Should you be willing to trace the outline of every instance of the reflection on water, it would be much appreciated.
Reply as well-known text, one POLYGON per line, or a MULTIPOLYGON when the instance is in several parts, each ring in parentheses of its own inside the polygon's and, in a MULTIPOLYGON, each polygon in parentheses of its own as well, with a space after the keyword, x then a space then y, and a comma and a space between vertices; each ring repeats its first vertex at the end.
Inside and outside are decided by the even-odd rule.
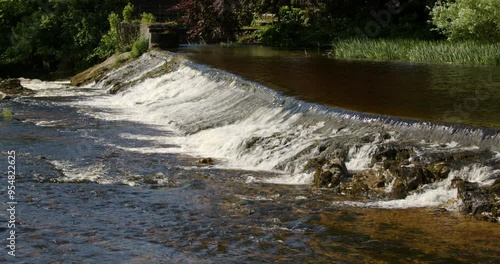
POLYGON ((273 49, 259 46, 228 47, 203 45, 182 47, 179 51, 186 54, 195 61, 231 72, 304 100, 364 112, 418 119, 500 128, 500 67, 471 67, 451 65, 434 65, 399 63, 344 61, 337 61, 324 57, 324 52, 299 50, 295 51, 273 49))

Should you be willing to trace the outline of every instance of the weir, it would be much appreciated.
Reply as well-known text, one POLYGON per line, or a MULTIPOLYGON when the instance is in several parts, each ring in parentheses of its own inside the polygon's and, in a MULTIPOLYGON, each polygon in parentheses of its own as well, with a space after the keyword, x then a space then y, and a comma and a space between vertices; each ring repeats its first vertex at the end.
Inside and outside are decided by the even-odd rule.
MULTIPOLYGON (((278 172, 284 176, 265 181, 286 184, 314 184, 320 187, 334 188, 339 194, 366 195, 375 199, 388 198, 393 201, 385 203, 372 203, 371 206, 404 207, 434 206, 448 203, 457 196, 456 188, 452 187, 452 180, 456 178, 479 183, 483 186, 491 185, 500 173, 500 138, 497 130, 448 125, 360 113, 301 101, 224 71, 197 64, 179 55, 162 51, 151 51, 135 61, 109 72, 105 77, 93 86, 117 94, 95 99, 81 104, 112 110, 116 115, 95 115, 106 120, 131 120, 159 127, 168 132, 164 137, 150 139, 156 142, 177 145, 175 149, 148 148, 128 150, 144 153, 165 152, 185 153, 201 157, 211 157, 218 161, 216 167, 237 169, 278 172)), ((132 135, 120 135, 128 138, 132 135)))

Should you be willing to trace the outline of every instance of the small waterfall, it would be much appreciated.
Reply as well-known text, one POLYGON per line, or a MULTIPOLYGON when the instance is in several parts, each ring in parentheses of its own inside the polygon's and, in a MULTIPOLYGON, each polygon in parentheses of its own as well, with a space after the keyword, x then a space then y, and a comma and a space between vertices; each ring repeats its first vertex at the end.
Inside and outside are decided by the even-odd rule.
MULTIPOLYGON (((346 167, 352 171, 370 169, 373 155, 382 144, 401 144, 414 146, 415 150, 428 153, 469 149, 481 149, 500 152, 500 137, 497 131, 445 125, 365 114, 313 104, 285 96, 271 89, 229 73, 194 63, 180 56, 165 52, 155 51, 145 54, 137 60, 112 71, 92 87, 118 93, 114 95, 102 95, 77 104, 89 106, 103 110, 87 113, 103 119, 133 121, 153 126, 165 132, 165 136, 152 139, 162 144, 168 143, 179 146, 165 151, 186 153, 197 156, 212 157, 220 161, 218 166, 241 169, 275 171, 284 173, 283 177, 273 180, 278 183, 311 183, 312 177, 304 168, 308 161, 316 156, 323 143, 342 145, 347 151, 346 167)), ((471 179, 487 184, 491 182, 491 167, 478 165, 451 172, 447 181, 442 181, 410 196, 405 200, 392 201, 393 205, 410 204, 414 206, 445 202, 455 195, 449 185, 452 175, 466 179, 470 174, 471 179)), ((130 151, 156 152, 161 150, 152 148, 130 151)), ((125 135, 136 139, 143 135, 125 135)), ((384 206, 385 201, 372 204, 384 206)))

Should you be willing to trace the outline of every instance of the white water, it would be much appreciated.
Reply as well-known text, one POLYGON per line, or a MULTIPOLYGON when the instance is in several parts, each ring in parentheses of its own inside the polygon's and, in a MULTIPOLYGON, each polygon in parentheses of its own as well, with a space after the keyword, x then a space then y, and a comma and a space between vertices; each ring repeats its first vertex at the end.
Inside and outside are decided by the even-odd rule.
MULTIPOLYGON (((117 135, 123 138, 145 140, 162 144, 172 144, 176 147, 144 147, 136 148, 114 145, 124 150, 145 153, 187 153, 195 156, 216 158, 218 167, 280 172, 282 176, 263 181, 278 184, 310 184, 313 176, 303 172, 304 165, 315 153, 316 145, 336 138, 340 142, 353 142, 348 151, 347 168, 352 171, 367 169, 381 139, 377 135, 374 142, 361 144, 356 140, 368 134, 380 135, 378 131, 385 131, 392 135, 391 142, 404 141, 420 142, 422 151, 432 151, 442 146, 449 151, 461 149, 477 149, 480 145, 493 146, 492 150, 500 148, 498 135, 486 140, 481 131, 473 130, 456 131, 450 127, 431 125, 424 123, 409 123, 397 120, 385 122, 373 117, 302 102, 279 94, 269 89, 227 73, 205 67, 183 60, 178 68, 168 73, 140 81, 145 74, 167 63, 172 59, 172 55, 151 53, 130 64, 112 71, 101 81, 84 89, 93 93, 98 88, 102 94, 90 97, 85 101, 76 103, 83 113, 106 120, 120 120, 140 123, 165 132, 162 136, 150 136, 129 134, 117 135), (125 83, 129 82, 131 87, 114 95, 102 95, 118 81, 125 83)), ((491 174, 497 173, 490 168, 479 164, 451 172, 447 180, 428 186, 402 200, 373 202, 362 205, 391 208, 397 208, 443 205, 456 198, 456 190, 450 187, 452 177, 457 177, 486 184, 492 184, 491 174)), ((35 81, 25 81, 29 88, 37 90, 43 96, 53 95, 66 96, 77 93, 78 89, 66 89, 68 84, 61 84, 53 89, 35 81)), ((259 182, 250 175, 248 182, 259 182)), ((70 169, 66 169, 70 175, 75 173, 70 169)))
POLYGON ((483 186, 492 184, 495 180, 494 175, 500 173, 500 170, 494 170, 490 167, 485 166, 478 164, 466 166, 459 170, 451 171, 449 175, 445 180, 424 186, 423 188, 414 193, 409 195, 404 199, 385 201, 379 201, 363 203, 361 202, 340 202, 353 206, 387 208, 404 208, 419 207, 442 206, 446 207, 448 209, 454 209, 457 201, 457 189, 452 186, 452 180, 457 178, 472 182, 477 182, 483 186))

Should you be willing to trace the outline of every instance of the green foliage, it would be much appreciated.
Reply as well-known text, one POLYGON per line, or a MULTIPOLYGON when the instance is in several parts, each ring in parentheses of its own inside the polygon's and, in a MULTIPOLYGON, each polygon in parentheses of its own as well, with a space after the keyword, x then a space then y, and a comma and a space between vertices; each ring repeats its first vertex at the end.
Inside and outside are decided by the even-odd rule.
POLYGON ((129 2, 125 8, 124 8, 122 13, 123 15, 123 20, 126 22, 131 22, 133 18, 133 13, 135 8, 134 5, 129 2))
POLYGON ((109 15, 108 20, 110 28, 108 32, 104 35, 102 37, 101 41, 99 45, 95 50, 92 56, 96 56, 101 59, 107 58, 113 54, 120 51, 119 40, 119 31, 118 31, 120 23, 120 18, 118 14, 113 12, 109 15))
POLYGON ((107 19, 110 12, 120 10, 125 5, 125 0, 88 0, 84 1, 72 0, 59 1, 55 0, 36 1, 32 0, 0 0, 0 64, 7 64, 21 69, 38 73, 42 75, 59 70, 68 72, 83 69, 97 62, 98 56, 91 56, 101 41, 102 34, 108 30, 109 26, 107 19))
POLYGON ((475 40, 491 42, 500 42, 500 0, 457 0, 455 1, 438 2, 431 11, 432 23, 436 26, 438 31, 447 36, 449 40, 475 40))
POLYGON ((12 110, 8 108, 4 108, 2 114, 3 117, 6 118, 12 118, 13 116, 12 110))
POLYGON ((300 46, 304 41, 304 35, 306 27, 306 15, 304 11, 300 9, 287 6, 280 7, 279 16, 279 23, 267 26, 256 32, 257 37, 260 38, 263 44, 274 46, 287 47, 300 46))
POLYGON ((141 38, 140 38, 133 43, 131 52, 130 53, 130 57, 132 58, 136 58, 148 51, 149 47, 149 43, 147 39, 141 38))
POLYGON ((336 42, 333 49, 330 53, 331 56, 337 59, 359 60, 402 61, 406 61, 422 63, 437 63, 479 65, 500 65, 500 43, 493 44, 481 43, 474 41, 457 42, 441 41, 429 41, 405 39, 383 40, 385 39, 349 39, 336 42))
POLYGON ((144 13, 142 14, 141 23, 143 23, 147 24, 154 23, 156 22, 156 19, 153 14, 149 13, 144 13))

